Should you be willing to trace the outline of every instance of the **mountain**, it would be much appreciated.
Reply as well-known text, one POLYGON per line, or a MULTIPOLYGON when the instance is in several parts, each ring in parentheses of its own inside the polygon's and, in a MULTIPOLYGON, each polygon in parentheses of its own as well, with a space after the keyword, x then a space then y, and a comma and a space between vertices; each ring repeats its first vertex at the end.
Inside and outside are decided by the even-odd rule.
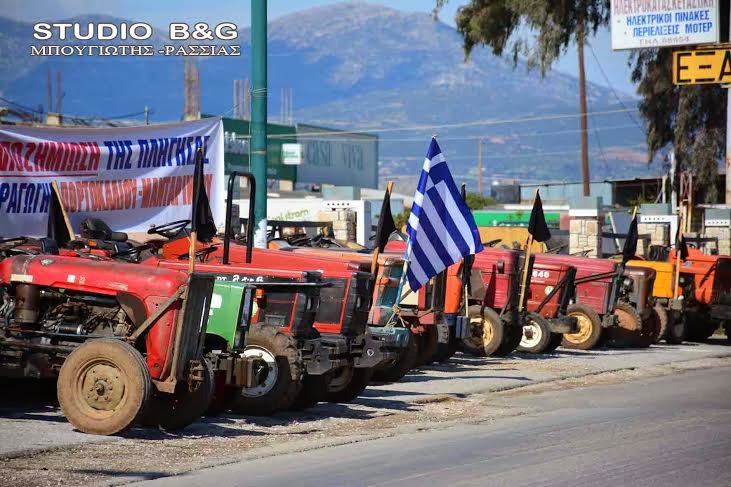
MULTIPOLYGON (((578 83, 574 77, 553 71, 543 79, 520 62, 514 70, 511 59, 495 57, 485 49, 476 49, 466 63, 457 31, 423 13, 408 13, 368 3, 346 2, 306 10, 272 20, 269 26, 269 110, 272 121, 278 119, 281 87, 293 87, 296 121, 353 130, 372 131, 380 134, 381 177, 415 178, 419 172, 429 137, 436 132, 455 175, 474 187, 478 138, 484 137, 485 176, 545 180, 579 179, 579 154, 578 83)), ((110 117, 141 111, 146 104, 153 109, 152 121, 179 120, 183 104, 183 59, 174 57, 112 57, 30 58, 31 25, 0 18, 0 52, 12 54, 0 57, 0 95, 30 108, 45 104, 47 69, 61 69, 64 74, 64 112, 77 115, 110 117)), ((592 179, 644 175, 659 168, 645 164, 646 148, 634 97, 592 84, 588 84, 590 162, 592 179)), ((232 79, 249 77, 250 29, 240 30, 241 57, 199 58, 203 111, 228 115, 232 114, 232 79)), ((155 45, 162 45, 164 30, 156 29, 155 45)))

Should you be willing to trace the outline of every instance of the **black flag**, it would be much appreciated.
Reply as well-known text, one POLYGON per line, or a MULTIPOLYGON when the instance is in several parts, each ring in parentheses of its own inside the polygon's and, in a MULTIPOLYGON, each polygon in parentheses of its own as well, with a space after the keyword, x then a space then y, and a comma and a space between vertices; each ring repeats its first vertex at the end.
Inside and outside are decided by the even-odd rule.
POLYGON ((390 202, 390 191, 387 187, 384 197, 380 213, 375 239, 375 244, 379 251, 379 252, 383 252, 391 234, 398 229, 397 228, 392 213, 390 202))
POLYGON ((629 228, 629 230, 625 239, 622 255, 623 255, 623 264, 626 264, 627 262, 635 257, 637 248, 638 240, 638 226, 637 217, 635 216, 631 222, 629 228))
POLYGON ((51 198, 49 203, 47 229, 47 238, 54 239, 59 246, 63 246, 72 240, 63 212, 63 207, 60 201, 60 199, 55 189, 55 185, 51 183, 51 198))
POLYGON ((193 179, 193 198, 191 227, 192 231, 197 231, 197 238, 199 241, 208 242, 216 235, 217 231, 205 186, 204 173, 204 159, 203 150, 199 149, 196 155, 195 167, 193 179))
POLYGON ((688 257, 689 253, 686 241, 684 235, 681 230, 679 225, 676 235, 676 251, 680 253, 680 257, 682 261, 686 261, 688 257))
POLYGON ((544 242, 551 238, 551 234, 545 220, 545 216, 543 211, 541 198, 538 192, 536 192, 536 196, 530 217, 528 228, 529 233, 533 236, 533 239, 539 242, 544 242))

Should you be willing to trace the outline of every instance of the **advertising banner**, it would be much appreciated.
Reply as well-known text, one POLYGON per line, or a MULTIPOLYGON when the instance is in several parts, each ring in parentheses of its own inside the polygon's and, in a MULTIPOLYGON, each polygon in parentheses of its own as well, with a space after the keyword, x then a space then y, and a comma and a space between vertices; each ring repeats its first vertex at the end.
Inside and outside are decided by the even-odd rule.
POLYGON ((52 180, 58 183, 62 203, 68 212, 74 231, 78 233, 80 222, 89 217, 102 218, 114 231, 143 232, 153 225, 191 218, 192 182, 196 153, 199 148, 204 150, 205 180, 216 224, 221 228, 225 219, 225 200, 223 127, 220 119, 211 118, 198 121, 159 125, 109 128, 22 127, 0 126, 0 236, 45 236, 47 227, 47 217, 52 180))
POLYGON ((720 26, 719 12, 720 0, 611 0, 611 30, 612 48, 616 50, 640 48, 647 48, 714 43, 719 41, 720 26))

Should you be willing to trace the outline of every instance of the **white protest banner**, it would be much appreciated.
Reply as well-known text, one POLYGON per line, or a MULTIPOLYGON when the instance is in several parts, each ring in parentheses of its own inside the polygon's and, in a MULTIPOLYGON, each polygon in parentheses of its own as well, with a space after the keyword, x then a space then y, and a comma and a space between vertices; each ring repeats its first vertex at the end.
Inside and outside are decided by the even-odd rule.
POLYGON ((58 181, 61 199, 69 214, 73 228, 78 234, 80 222, 89 217, 102 218, 114 231, 143 232, 153 225, 191 218, 192 183, 196 153, 200 147, 204 150, 205 180, 216 224, 222 227, 225 217, 224 148, 222 122, 217 117, 189 122, 148 126, 107 128, 23 127, 0 127, 0 236, 45 236, 47 227, 47 215, 52 181, 58 181))
POLYGON ((610 24, 612 47, 615 50, 715 43, 719 41, 720 25, 719 13, 721 0, 611 0, 611 20, 610 24))

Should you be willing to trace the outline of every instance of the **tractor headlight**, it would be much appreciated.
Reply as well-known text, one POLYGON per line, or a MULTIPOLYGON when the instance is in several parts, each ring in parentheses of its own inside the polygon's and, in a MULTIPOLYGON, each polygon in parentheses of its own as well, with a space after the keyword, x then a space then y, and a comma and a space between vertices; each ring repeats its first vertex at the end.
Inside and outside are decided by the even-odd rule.
POLYGON ((628 291, 631 291, 633 287, 633 282, 631 278, 627 277, 625 277, 622 283, 624 289, 628 291))

